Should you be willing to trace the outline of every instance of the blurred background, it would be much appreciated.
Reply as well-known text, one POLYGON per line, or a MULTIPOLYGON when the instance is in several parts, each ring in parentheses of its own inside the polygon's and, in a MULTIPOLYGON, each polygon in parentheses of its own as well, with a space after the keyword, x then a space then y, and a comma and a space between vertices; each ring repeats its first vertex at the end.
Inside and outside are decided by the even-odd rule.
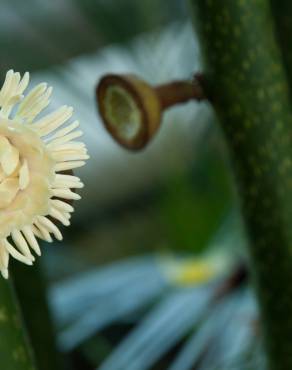
POLYGON ((248 284, 245 250, 245 239, 223 138, 208 103, 190 103, 170 109, 165 115, 162 129, 150 145, 143 151, 133 154, 118 146, 105 131, 101 123, 95 100, 95 87, 101 76, 107 73, 131 72, 156 85, 173 79, 187 79, 200 70, 200 56, 197 40, 191 26, 186 2, 178 0, 85 0, 2 0, 0 17, 1 77, 10 67, 19 72, 31 71, 33 85, 46 80, 54 89, 50 110, 64 104, 72 105, 80 122, 91 158, 86 166, 76 172, 86 186, 79 192, 83 200, 74 204, 76 209, 71 226, 64 231, 64 242, 43 245, 43 256, 33 269, 14 263, 14 279, 39 369, 163 370, 220 369, 263 369, 264 365, 257 321, 257 307, 248 284))

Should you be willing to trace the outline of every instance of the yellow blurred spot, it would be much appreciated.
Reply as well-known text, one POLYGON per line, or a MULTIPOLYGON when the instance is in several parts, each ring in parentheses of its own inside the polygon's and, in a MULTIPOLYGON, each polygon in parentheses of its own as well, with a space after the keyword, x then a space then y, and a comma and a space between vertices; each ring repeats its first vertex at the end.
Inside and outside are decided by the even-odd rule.
POLYGON ((197 284, 204 283, 208 281, 215 276, 216 272, 214 267, 210 261, 205 261, 194 260, 190 261, 183 262, 173 278, 175 283, 183 285, 192 285, 197 284))

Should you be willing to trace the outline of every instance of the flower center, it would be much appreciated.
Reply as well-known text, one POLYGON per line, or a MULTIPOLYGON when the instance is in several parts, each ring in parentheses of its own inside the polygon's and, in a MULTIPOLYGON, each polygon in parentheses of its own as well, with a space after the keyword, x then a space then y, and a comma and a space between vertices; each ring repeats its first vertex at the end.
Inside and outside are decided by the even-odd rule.
POLYGON ((48 211, 48 203, 51 196, 50 189, 55 176, 54 167, 55 163, 49 154, 44 144, 33 130, 33 126, 28 127, 14 120, 0 119, 0 238, 4 237, 10 233, 12 224, 21 227, 33 220, 36 215, 46 214, 48 211))
POLYGON ((1 134, 0 139, 0 209, 7 207, 14 199, 19 190, 24 190, 29 184, 29 171, 27 161, 25 158, 21 158, 19 151, 9 140, 9 139, 1 134))

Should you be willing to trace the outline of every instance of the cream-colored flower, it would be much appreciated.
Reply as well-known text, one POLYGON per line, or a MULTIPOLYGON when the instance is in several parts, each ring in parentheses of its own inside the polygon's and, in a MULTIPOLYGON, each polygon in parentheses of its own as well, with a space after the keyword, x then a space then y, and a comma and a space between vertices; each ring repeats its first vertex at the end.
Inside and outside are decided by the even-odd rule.
POLYGON ((64 105, 54 112, 38 118, 37 116, 48 106, 52 88, 43 83, 39 84, 23 98, 23 93, 29 83, 29 74, 25 73, 21 79, 20 73, 15 73, 11 70, 7 72, 5 81, 0 91, 0 270, 4 278, 8 277, 9 255, 26 264, 31 265, 35 259, 32 253, 41 254, 37 238, 52 242, 51 233, 57 240, 62 240, 62 235, 52 219, 59 221, 66 226, 70 224, 70 218, 73 207, 65 201, 70 200, 77 200, 81 197, 70 189, 84 187, 77 176, 59 173, 68 170, 83 166, 88 158, 86 147, 83 143, 75 140, 82 135, 82 131, 76 129, 80 123, 76 121, 66 124, 72 115, 74 109, 64 105))

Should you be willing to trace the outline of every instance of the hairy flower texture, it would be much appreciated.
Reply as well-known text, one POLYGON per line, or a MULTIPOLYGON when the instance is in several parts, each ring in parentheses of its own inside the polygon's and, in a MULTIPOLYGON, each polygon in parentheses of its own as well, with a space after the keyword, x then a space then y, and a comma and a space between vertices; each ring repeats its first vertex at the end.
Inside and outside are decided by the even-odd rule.
POLYGON ((23 93, 29 82, 29 74, 25 73, 21 79, 20 73, 15 73, 11 69, 7 74, 3 85, 0 91, 0 270, 4 278, 8 277, 9 255, 30 266, 35 259, 32 253, 41 254, 37 238, 52 242, 51 234, 58 240, 62 240, 62 235, 54 221, 58 221, 64 225, 68 226, 73 207, 67 201, 81 199, 72 189, 84 187, 77 176, 59 173, 83 166, 88 158, 86 147, 83 143, 75 140, 82 135, 81 131, 75 129, 80 125, 77 121, 67 124, 74 110, 70 107, 64 105, 52 113, 36 118, 48 105, 52 90, 46 83, 42 83, 33 88, 24 98, 23 93))

